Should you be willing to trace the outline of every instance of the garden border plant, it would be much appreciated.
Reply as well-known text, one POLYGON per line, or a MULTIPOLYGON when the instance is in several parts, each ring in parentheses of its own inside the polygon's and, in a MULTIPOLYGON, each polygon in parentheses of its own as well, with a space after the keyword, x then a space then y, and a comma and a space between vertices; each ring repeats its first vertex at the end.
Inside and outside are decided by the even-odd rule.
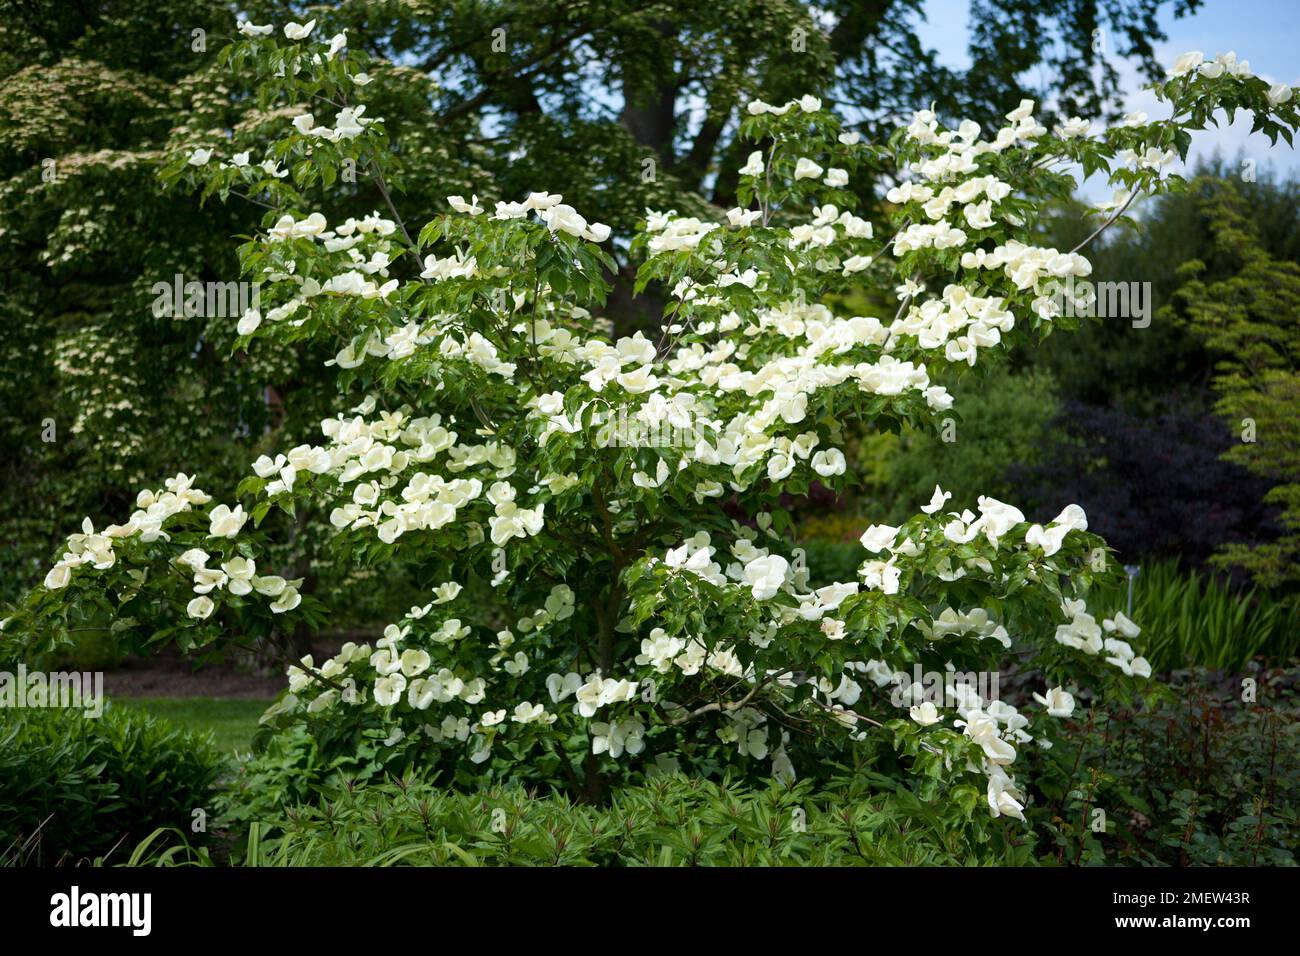
POLYGON ((191 842, 201 844, 206 838, 195 833, 196 812, 215 813, 215 784, 227 766, 225 755, 215 750, 208 736, 178 729, 150 714, 110 706, 100 718, 87 717, 79 711, 50 708, 0 709, 0 865, 77 865, 87 860, 124 862, 135 845, 157 827, 183 828, 191 842))
POLYGON ((133 651, 171 642, 188 649, 246 641, 327 618, 329 595, 309 595, 264 565, 265 542, 298 508, 328 508, 338 559, 381 568, 397 555, 418 565, 431 597, 393 622, 375 646, 349 644, 327 662, 304 658, 289 669, 289 688, 264 717, 271 727, 306 726, 325 757, 363 753, 382 772, 416 766, 440 785, 563 779, 574 798, 601 802, 610 785, 677 768, 710 778, 819 777, 830 767, 886 767, 955 823, 984 812, 1022 819, 1025 788, 1013 775, 1019 749, 1053 745, 1082 685, 1099 701, 1136 692, 1151 669, 1131 643, 1139 628, 1121 614, 1099 622, 1086 609, 1090 589, 1120 573, 1076 505, 1043 526, 990 496, 950 507, 942 489, 903 525, 868 527, 858 579, 812 589, 781 496, 803 496, 814 479, 836 491, 853 481, 840 446, 854 430, 935 426, 955 412, 947 384, 1015 344, 1076 325, 1058 311, 1055 281, 1091 272, 1079 250, 1123 217, 1136 195, 1181 187, 1168 167, 1218 110, 1247 110, 1274 140, 1300 124, 1290 90, 1255 78, 1235 56, 1184 55, 1154 92, 1171 114, 1157 123, 1138 113, 1096 134, 1078 117, 1046 130, 1026 99, 989 139, 973 121, 950 128, 922 109, 884 145, 864 144, 811 95, 777 106, 752 100, 740 131, 755 147, 741 171, 740 206, 710 219, 651 211, 629 249, 641 259, 637 291, 654 281, 670 292, 661 330, 614 340, 598 313, 608 289, 610 231, 544 191, 517 200, 447 197, 452 210, 412 232, 385 175, 390 150, 383 119, 366 115, 365 91, 385 70, 338 35, 317 43, 314 22, 273 27, 243 23, 221 62, 257 77, 259 106, 284 112, 284 136, 268 144, 246 129, 179 142, 162 175, 224 200, 237 194, 268 206, 262 232, 239 249, 245 278, 262 284, 261 306, 239 319, 240 348, 329 343, 349 410, 322 422, 323 442, 260 457, 229 503, 218 503, 184 473, 141 493, 126 523, 75 533, 45 580, 7 618, 5 635, 45 650, 85 627, 108 627, 133 651), (1074 188, 1070 167, 1107 172, 1118 191, 1089 240, 1066 252, 1033 243, 1041 204, 1074 188), (952 681, 935 698, 911 672, 992 674, 1010 650, 1026 654, 1046 679, 1036 707, 1023 711, 952 681), (371 176, 387 208, 333 225, 311 207, 313 190, 346 187, 351 174, 371 176), (849 210, 850 179, 861 169, 900 172, 881 231, 849 210), (885 318, 837 315, 825 302, 863 283, 896 290, 897 312, 885 318), (687 436, 665 445, 623 440, 611 422, 687 436), (753 521, 730 519, 724 501, 753 521))

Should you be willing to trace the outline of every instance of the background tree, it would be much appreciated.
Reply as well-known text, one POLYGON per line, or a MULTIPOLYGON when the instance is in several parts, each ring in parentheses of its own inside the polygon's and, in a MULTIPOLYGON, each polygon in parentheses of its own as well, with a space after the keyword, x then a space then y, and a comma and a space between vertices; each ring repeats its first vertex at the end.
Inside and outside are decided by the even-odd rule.
POLYGON ((1296 585, 1300 575, 1300 416, 1300 263, 1276 256, 1264 247, 1261 229, 1248 203, 1232 180, 1199 180, 1198 207, 1207 220, 1212 246, 1212 261, 1189 260, 1178 271, 1186 281, 1178 291, 1170 311, 1182 315, 1215 357, 1213 385, 1218 397, 1215 408, 1237 437, 1224 456, 1272 484, 1264 500, 1279 507, 1286 532, 1275 541, 1260 544, 1230 543, 1222 550, 1221 563, 1244 567, 1264 585, 1296 585))
MULTIPOLYGON (((7 545, 0 561, 0 594, 11 596, 42 564, 65 501, 98 515, 129 503, 154 456, 174 463, 192 455, 215 475, 232 474, 232 449, 268 424, 262 388, 273 381, 263 370, 229 360, 229 323, 153 315, 151 285, 179 273, 196 280, 234 278, 238 266, 228 244, 189 228, 195 213, 168 200, 158 188, 157 166, 170 129, 179 119, 177 87, 205 58, 191 49, 190 27, 214 31, 226 12, 211 3, 166 0, 142 3, 6 3, 0 17, 0 279, 6 291, 1 307, 6 333, 0 352, 0 485, 0 523, 7 545)), ((215 233, 228 235, 249 228, 254 218, 234 207, 206 213, 215 233)))

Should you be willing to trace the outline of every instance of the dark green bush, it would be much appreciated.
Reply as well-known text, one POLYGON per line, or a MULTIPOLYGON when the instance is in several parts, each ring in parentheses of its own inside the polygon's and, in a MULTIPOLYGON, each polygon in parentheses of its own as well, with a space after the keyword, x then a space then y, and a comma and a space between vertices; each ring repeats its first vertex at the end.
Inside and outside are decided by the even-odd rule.
MULTIPOLYGON (((886 452, 884 484, 866 489, 873 501, 872 520, 901 521, 915 513, 917 508, 929 501, 937 480, 953 496, 950 507, 974 509, 979 495, 986 495, 1021 506, 1027 505, 1022 487, 1007 477, 1007 462, 1030 464, 1039 461, 1059 403, 1055 382, 1049 374, 1039 371, 1015 372, 1006 365, 994 368, 986 377, 969 376, 954 387, 956 402, 948 433, 906 429, 886 452)), ((1061 500, 1052 515, 1075 499, 1061 500)))
POLYGON ((130 655, 119 646, 115 634, 109 629, 89 631, 79 636, 75 644, 63 646, 54 651, 37 656, 33 662, 39 668, 50 671, 62 671, 93 672, 113 669, 129 659, 130 655))
POLYGON ((142 712, 115 709, 109 706, 100 718, 88 718, 79 711, 52 709, 0 709, 0 863, 47 865, 70 864, 116 852, 125 856, 130 847, 159 827, 176 827, 190 833, 194 809, 211 812, 212 788, 225 762, 208 737, 178 730, 142 712))
POLYGON ((1247 679, 1225 679, 1218 683, 1205 671, 1177 674, 1159 700, 1076 721, 1077 744, 1045 751, 1026 748, 1040 793, 1029 819, 1049 836, 1048 857, 1064 864, 1208 865, 1295 866, 1300 837, 1300 671, 1253 671, 1247 679))
POLYGON ((284 807, 316 802, 331 779, 346 779, 363 783, 383 774, 365 765, 360 754, 356 759, 327 762, 314 739, 304 727, 297 725, 268 737, 263 730, 255 741, 260 751, 236 765, 216 798, 219 825, 227 829, 242 830, 252 823, 269 819, 279 814, 284 807))
MULTIPOLYGON (((865 559, 865 552, 857 539, 850 542, 832 541, 817 539, 810 539, 805 546, 806 559, 810 574, 810 582, 815 586, 822 586, 837 582, 856 580, 857 570, 865 559)), ((860 530, 865 530, 865 522, 860 530)))

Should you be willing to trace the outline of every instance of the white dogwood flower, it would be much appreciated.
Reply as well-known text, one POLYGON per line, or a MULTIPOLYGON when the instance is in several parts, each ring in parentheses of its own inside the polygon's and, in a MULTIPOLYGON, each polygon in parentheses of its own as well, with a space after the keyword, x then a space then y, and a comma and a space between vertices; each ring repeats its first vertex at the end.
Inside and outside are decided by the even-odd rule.
POLYGON ((910 707, 909 712, 911 719, 922 726, 928 726, 939 722, 941 718, 934 703, 930 701, 924 701, 919 704, 910 707))
POLYGON ((753 559, 744 566, 744 579, 750 584, 753 597, 757 600, 767 600, 776 595, 784 585, 789 568, 789 562, 781 555, 768 555, 753 559))
POLYGON ((1074 712, 1075 702, 1073 696, 1059 686, 1049 690, 1045 696, 1035 693, 1033 695, 1034 699, 1046 708, 1049 715, 1064 718, 1068 717, 1074 712))
POLYGON ((796 180, 813 178, 811 179, 816 179, 821 177, 824 171, 822 167, 812 160, 806 157, 802 157, 797 160, 795 175, 796 180))
POLYGON ((306 39, 314 29, 317 21, 313 19, 304 24, 290 21, 283 28, 283 32, 285 37, 290 40, 299 40, 306 39))
POLYGON ((392 707, 400 701, 407 686, 407 679, 402 673, 398 672, 377 679, 373 686, 373 696, 376 703, 383 707, 392 707))
POLYGON ((202 620, 208 618, 212 614, 215 609, 215 604, 211 598, 204 595, 195 598, 190 601, 186 608, 187 615, 192 618, 202 620))
POLYGON ((221 504, 212 509, 209 515, 210 526, 209 531, 209 537, 217 537, 232 538, 238 535, 248 517, 241 505, 237 505, 232 511, 227 505, 221 504))

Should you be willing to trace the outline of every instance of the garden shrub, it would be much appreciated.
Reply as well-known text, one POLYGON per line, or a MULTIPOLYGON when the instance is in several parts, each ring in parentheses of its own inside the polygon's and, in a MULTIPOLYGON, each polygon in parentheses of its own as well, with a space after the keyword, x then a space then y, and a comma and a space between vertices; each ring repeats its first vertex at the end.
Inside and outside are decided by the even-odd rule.
POLYGON ((322 743, 302 725, 287 728, 272 735, 260 732, 255 742, 261 746, 233 767, 216 797, 218 825, 228 829, 246 828, 249 823, 274 818, 288 806, 317 803, 324 790, 339 780, 347 780, 353 786, 382 782, 390 774, 410 771, 410 764, 397 764, 384 759, 392 755, 375 741, 359 741, 351 747, 331 747, 327 740, 323 746, 329 753, 323 755, 322 743))
POLYGON ((935 475, 946 475, 945 489, 952 492, 955 500, 973 500, 982 494, 1005 499, 1013 498, 1030 503, 1046 499, 1077 501, 1092 520, 1092 512, 1084 500, 1072 496, 1074 488, 1053 489, 1039 499, 1028 499, 1026 489, 1008 474, 1008 462, 1031 468, 1038 464, 1057 421, 1059 403, 1054 382, 1048 373, 1031 369, 1017 372, 1004 365, 982 378, 967 378, 954 388, 955 401, 950 423, 941 423, 939 429, 906 430, 884 456, 885 483, 867 492, 874 492, 872 504, 883 509, 880 519, 902 520, 933 487, 935 475))
POLYGON ((1295 866, 1300 833, 1300 670, 1249 671, 1249 684, 1240 678, 1218 680, 1201 670, 1174 676, 1171 688, 1143 704, 1089 712, 1087 719, 1076 721, 1077 738, 1065 747, 1032 755, 1042 800, 1029 816, 1051 839, 1044 841, 1044 858, 1067 864, 1087 864, 1295 866), (1099 823, 1105 835, 1093 831, 1099 823))
MULTIPOLYGON (((493 786, 476 793, 459 793, 422 778, 418 770, 403 778, 349 776, 345 767, 302 775, 312 743, 301 727, 276 738, 280 751, 258 757, 246 767, 242 784, 227 792, 220 825, 227 830, 219 861, 268 865, 1093 865, 1294 865, 1300 830, 1299 671, 1255 671, 1256 700, 1242 702, 1242 683, 1199 670, 1175 675, 1172 690, 1072 721, 1069 745, 1033 752, 1034 782, 1025 810, 1029 827, 1019 834, 1005 832, 977 813, 958 826, 942 810, 877 773, 843 772, 822 784, 750 786, 663 774, 613 793, 607 807, 591 807, 517 786, 493 786)), ((172 834, 147 841, 147 857, 160 862, 213 863, 214 855, 172 834)))
POLYGON ((1300 343, 1300 263, 1274 256, 1262 242, 1262 230, 1244 193, 1231 180, 1201 180, 1193 184, 1207 218, 1217 264, 1193 259, 1180 265, 1179 276, 1187 281, 1178 291, 1171 312, 1178 311, 1216 359, 1213 383, 1218 399, 1215 410, 1237 438, 1223 456, 1271 486, 1263 499, 1279 511, 1284 533, 1266 544, 1226 542, 1219 563, 1245 568, 1262 586, 1300 587, 1300 427, 1296 413, 1300 403, 1300 367, 1296 364, 1300 343))
POLYGON ((165 722, 141 712, 115 709, 110 704, 99 718, 85 717, 81 711, 53 708, 0 709, 0 862, 45 865, 71 864, 115 853, 124 857, 136 842, 158 827, 177 827, 190 834, 195 810, 213 813, 212 789, 224 766, 224 758, 213 748, 207 736, 176 730, 165 722))
POLYGON ((1137 415, 1115 408, 1068 401, 1052 423, 1040 459, 1008 464, 1006 477, 1032 505, 1031 513, 1046 516, 1057 496, 1064 495, 1085 509, 1092 527, 1113 547, 1122 563, 1133 563, 1154 558, 1179 558, 1190 568, 1204 565, 1224 541, 1261 542, 1277 537, 1276 510, 1263 502, 1269 483, 1219 456, 1232 445, 1233 435, 1212 413, 1189 410, 1168 411, 1154 416, 1137 415))
MULTIPOLYGON (((1089 405, 1116 407, 1132 415, 1155 416, 1172 411, 1209 410, 1214 402, 1208 391, 1214 372, 1215 357, 1188 321, 1171 308, 1188 279, 1181 267, 1194 260, 1207 265, 1206 279, 1229 279, 1241 270, 1240 250, 1215 240, 1215 213, 1205 200, 1226 187, 1244 200, 1266 250, 1274 256, 1300 263, 1300 218, 1297 214, 1300 180, 1293 175, 1281 179, 1262 166, 1254 183, 1242 181, 1240 159, 1218 158, 1196 162, 1187 191, 1171 192, 1134 204, 1139 228, 1109 232, 1090 248, 1095 281, 1150 283, 1151 323, 1139 327, 1120 317, 1085 324, 1076 335, 1053 338, 1017 358, 1054 376, 1063 397, 1089 405)), ((1050 244, 1066 249, 1083 240, 1093 228, 1077 214, 1082 204, 1075 198, 1045 220, 1050 244)), ((1286 316, 1274 313, 1268 322, 1285 324, 1286 316)), ((1244 246, 1251 241, 1244 233, 1238 235, 1244 246)))
POLYGON ((62 646, 32 661, 32 665, 47 671, 61 671, 94 672, 113 669, 130 658, 118 644, 114 633, 108 629, 86 633, 73 645, 62 646))
POLYGON ((885 145, 866 144, 810 95, 778 105, 751 100, 738 132, 755 147, 739 172, 738 207, 703 217, 651 210, 630 245, 640 289, 653 282, 670 294, 659 335, 616 336, 601 311, 618 265, 607 249, 611 227, 590 221, 556 195, 446 197, 451 211, 408 229, 384 177, 394 156, 382 117, 366 112, 372 60, 339 33, 323 43, 315 23, 241 27, 219 63, 254 76, 276 140, 261 126, 227 135, 179 128, 162 177, 211 197, 256 196, 272 208, 239 253, 246 279, 262 283, 261 304, 237 321, 238 346, 321 347, 334 355, 342 411, 321 423, 321 441, 261 456, 230 498, 218 502, 185 473, 143 490, 126 522, 96 529, 88 520, 6 624, 5 635, 46 648, 72 641, 73 627, 113 622, 128 647, 213 647, 321 625, 334 600, 276 562, 270 515, 289 521, 303 508, 329 509, 333 552, 362 567, 418 566, 425 603, 395 608, 382 639, 289 667, 289 687, 266 716, 274 730, 308 729, 324 768, 359 759, 371 775, 417 766, 433 787, 557 786, 593 805, 668 768, 754 785, 847 772, 895 779, 957 832, 977 818, 1022 817, 1030 785, 1012 766, 1023 752, 1059 745, 1080 684, 1097 708, 1135 693, 1151 672, 1134 621, 1089 612, 1092 589, 1121 575, 1081 508, 1070 503, 1041 524, 989 494, 961 501, 936 486, 902 524, 868 526, 853 578, 813 589, 784 500, 806 497, 814 481, 835 493, 853 481, 844 450, 856 434, 943 425, 959 373, 999 353, 1079 325, 1060 308, 1060 280, 1087 277, 1092 266, 1080 252, 1038 246, 1033 226, 1044 203, 1076 185, 1058 165, 1105 172, 1120 192, 1101 228, 1119 220, 1136 194, 1180 188, 1168 167, 1219 108, 1247 111, 1274 138, 1300 123, 1289 89, 1267 85, 1236 61, 1184 56, 1153 90, 1170 117, 1149 123, 1143 114, 1098 132, 1076 117, 1048 131, 1025 99, 989 137, 972 121, 950 128, 922 109, 885 145), (1008 655, 1030 659, 1043 691, 1021 710, 962 681, 935 688, 912 673, 992 675, 1008 655), (385 198, 384 212, 329 223, 315 195, 364 171, 385 198), (854 214, 853 180, 887 168, 906 171, 879 226, 854 214), (899 301, 893 318, 836 314, 828 303, 865 284, 899 301))
POLYGON ((858 529, 852 542, 807 537, 803 546, 809 573, 809 583, 819 586, 826 586, 852 577, 861 563, 861 549, 857 539, 868 524, 860 519, 853 522, 858 529))

